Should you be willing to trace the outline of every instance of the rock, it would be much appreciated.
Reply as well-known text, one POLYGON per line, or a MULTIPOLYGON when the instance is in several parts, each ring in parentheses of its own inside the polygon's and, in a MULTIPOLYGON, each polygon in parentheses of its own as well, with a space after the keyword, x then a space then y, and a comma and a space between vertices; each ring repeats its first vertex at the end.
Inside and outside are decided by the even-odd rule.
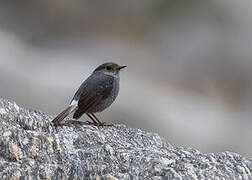
POLYGON ((246 158, 231 152, 227 152, 204 154, 192 148, 175 147, 171 145, 155 133, 149 133, 141 130, 128 127, 124 125, 115 125, 111 127, 96 127, 79 123, 66 123, 59 126, 55 126, 50 123, 53 117, 41 112, 20 107, 14 102, 2 99, 0 99, 0 118, 1 122, 0 129, 0 178, 5 179, 68 179, 136 179, 137 176, 140 179, 233 179, 252 179, 252 159, 246 158))

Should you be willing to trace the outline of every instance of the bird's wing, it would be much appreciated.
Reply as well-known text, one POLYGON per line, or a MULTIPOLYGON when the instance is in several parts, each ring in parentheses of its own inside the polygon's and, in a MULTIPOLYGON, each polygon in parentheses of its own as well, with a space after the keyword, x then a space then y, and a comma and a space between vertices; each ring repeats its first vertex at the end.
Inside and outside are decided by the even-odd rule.
POLYGON ((78 108, 75 112, 73 116, 74 119, 78 119, 79 118, 91 108, 96 105, 100 103, 100 101, 108 97, 111 92, 113 88, 113 78, 112 78, 108 76, 98 76, 96 77, 92 77, 87 80, 85 84, 86 84, 86 86, 82 86, 81 92, 78 98, 78 108))

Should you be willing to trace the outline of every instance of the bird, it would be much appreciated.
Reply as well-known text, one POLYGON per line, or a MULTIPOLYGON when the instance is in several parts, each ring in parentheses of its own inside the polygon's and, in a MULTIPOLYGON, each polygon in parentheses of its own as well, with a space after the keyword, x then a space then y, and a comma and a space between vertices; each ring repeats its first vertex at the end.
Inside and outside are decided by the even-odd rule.
POLYGON ((85 113, 92 121, 85 121, 89 124, 97 126, 105 126, 105 122, 101 122, 96 116, 95 113, 102 112, 112 104, 115 100, 118 95, 119 91, 120 70, 128 66, 119 66, 118 64, 111 62, 106 63, 102 64, 96 68, 88 78, 84 81, 76 92, 70 103, 68 107, 55 117, 52 121, 53 124, 57 125, 69 115, 73 112, 73 118, 76 122, 85 113))

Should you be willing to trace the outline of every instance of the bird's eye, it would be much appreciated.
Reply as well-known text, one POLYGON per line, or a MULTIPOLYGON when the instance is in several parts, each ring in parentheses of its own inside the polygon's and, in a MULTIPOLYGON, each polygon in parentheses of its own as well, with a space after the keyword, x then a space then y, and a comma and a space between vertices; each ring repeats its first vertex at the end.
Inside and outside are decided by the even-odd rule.
POLYGON ((113 69, 112 68, 111 66, 107 66, 106 69, 107 70, 109 71, 113 69))

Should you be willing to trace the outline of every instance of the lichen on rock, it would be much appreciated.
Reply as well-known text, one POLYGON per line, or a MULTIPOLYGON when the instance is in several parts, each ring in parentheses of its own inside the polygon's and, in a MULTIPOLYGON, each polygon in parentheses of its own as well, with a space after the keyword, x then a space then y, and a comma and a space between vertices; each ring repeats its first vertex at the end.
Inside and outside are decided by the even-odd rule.
POLYGON ((96 127, 83 124, 67 123, 59 126, 55 126, 50 123, 53 117, 39 111, 27 109, 20 107, 14 102, 2 99, 0 99, 0 177, 7 179, 13 178, 14 179, 28 178, 33 179, 133 179, 137 178, 142 179, 224 179, 252 179, 252 160, 231 152, 226 152, 205 154, 191 148, 175 147, 171 145, 155 133, 149 133, 141 130, 128 127, 124 125, 115 125, 111 127, 96 127))

